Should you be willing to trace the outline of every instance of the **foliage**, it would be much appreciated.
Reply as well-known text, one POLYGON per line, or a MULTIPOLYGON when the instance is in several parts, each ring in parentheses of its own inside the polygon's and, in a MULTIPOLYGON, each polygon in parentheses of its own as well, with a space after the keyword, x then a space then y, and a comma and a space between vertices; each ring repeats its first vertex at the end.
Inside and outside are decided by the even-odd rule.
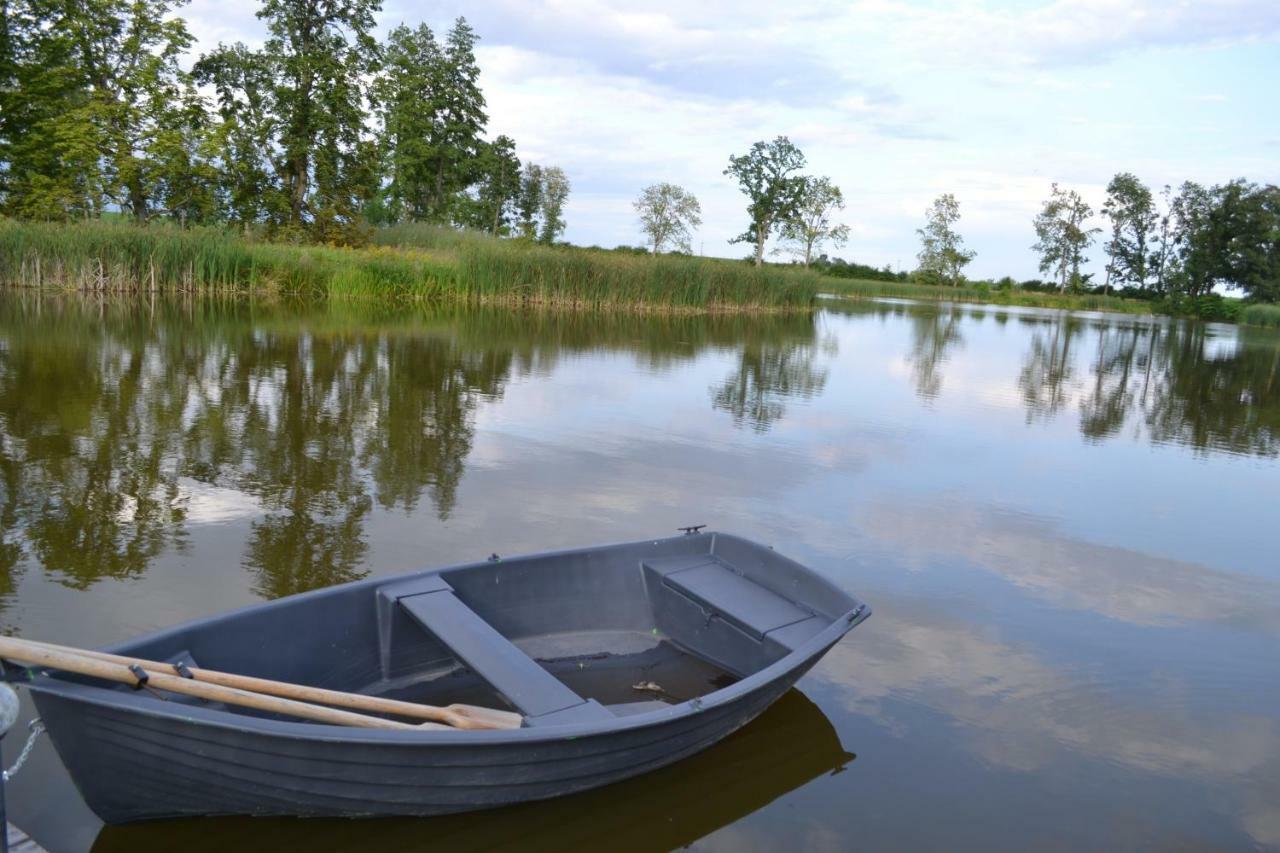
POLYGON ((953 229, 960 217, 958 201, 949 193, 938 197, 926 212, 926 226, 916 232, 921 236, 922 247, 918 257, 920 264, 919 271, 926 279, 955 286, 963 282, 962 268, 975 257, 975 252, 963 249, 963 240, 953 229))
POLYGON ((107 205, 115 205, 142 222, 157 212, 202 216, 212 206, 205 163, 196 161, 208 153, 202 141, 204 109, 189 75, 180 69, 177 58, 192 42, 184 22, 171 14, 178 4, 170 0, 12 0, 3 5, 4 27, 0 66, 0 210, 28 218, 57 219, 98 215, 107 205))
POLYGON ((698 200, 693 194, 674 184, 664 182, 647 186, 633 205, 640 221, 641 230, 652 244, 651 250, 655 255, 661 253, 668 243, 687 252, 691 251, 691 231, 701 224, 701 210, 698 200))
POLYGON ((570 182, 564 171, 558 166, 549 166, 542 169, 542 185, 540 194, 541 204, 540 212, 541 228, 538 239, 543 244, 553 244, 563 232, 565 227, 563 212, 570 190, 570 182))
POLYGON ((1078 290, 1087 279, 1080 274, 1080 267, 1086 260, 1084 253, 1100 229, 1086 227, 1086 222, 1094 211, 1075 190, 1062 190, 1055 181, 1052 185, 1051 195, 1033 222, 1038 239, 1032 248, 1041 255, 1040 272, 1056 271, 1060 291, 1065 291, 1068 285, 1078 290))
POLYGON ((1210 292, 1216 284, 1239 288, 1252 300, 1271 302, 1280 300, 1280 188, 1271 185, 1263 188, 1239 178, 1224 185, 1207 188, 1191 182, 1184 183, 1172 205, 1178 266, 1175 283, 1179 292, 1194 298, 1210 292))
MULTIPOLYGON (((478 84, 479 72, 474 53, 477 37, 464 18, 458 18, 441 46, 425 23, 413 29, 400 24, 388 36, 383 74, 376 81, 374 91, 379 103, 390 181, 387 190, 389 212, 395 220, 444 222, 456 217, 454 206, 463 200, 461 193, 479 177, 479 163, 488 146, 480 137, 486 124, 485 101, 478 84)), ((507 139, 502 152, 514 156, 514 145, 507 139)))
POLYGON ((845 207, 843 193, 828 177, 805 177, 799 200, 792 214, 783 221, 781 235, 784 242, 783 250, 802 260, 804 266, 809 268, 815 253, 820 251, 823 244, 829 241, 835 246, 842 246, 847 242, 849 231, 848 225, 833 223, 833 216, 845 207))
POLYGON ((897 281, 906 281, 909 275, 905 271, 895 272, 888 266, 877 268, 852 261, 847 261, 839 257, 829 258, 824 254, 813 261, 812 267, 827 276, 867 280, 892 282, 897 281))
POLYGON ((459 213, 454 219, 461 225, 487 231, 494 236, 509 234, 517 212, 516 207, 520 189, 521 164, 516 154, 515 142, 508 136, 500 135, 494 141, 482 143, 479 156, 475 165, 477 180, 473 195, 461 197, 459 213))
POLYGON ((250 192, 261 192, 265 199, 262 209, 249 211, 285 233, 307 232, 320 241, 351 242, 360 240, 361 211, 377 188, 377 151, 365 128, 368 80, 380 67, 381 50, 371 34, 380 0, 265 0, 256 16, 265 21, 269 36, 261 51, 251 51, 243 45, 221 46, 196 64, 197 77, 216 88, 228 137, 248 130, 267 160, 244 173, 251 187, 231 184, 230 193, 243 199, 250 192))
POLYGON ((523 238, 531 241, 537 238, 540 212, 543 206, 542 194, 543 190, 543 170, 541 165, 530 163, 525 165, 521 175, 519 194, 517 200, 518 224, 518 233, 523 238))
POLYGON ((1102 207, 1102 212, 1111 224, 1110 239, 1103 245, 1108 257, 1106 287, 1132 285, 1142 289, 1146 284, 1148 273, 1148 241, 1157 218, 1154 200, 1151 192, 1135 175, 1126 172, 1114 175, 1107 188, 1107 198, 1102 207))
POLYGON ((773 230, 783 222, 795 215, 805 187, 805 178, 794 174, 805 166, 805 155, 785 136, 779 136, 770 142, 761 141, 755 142, 747 154, 730 157, 730 163, 724 174, 734 177, 749 200, 747 209, 750 219, 747 229, 730 242, 747 242, 754 245, 754 263, 758 266, 763 265, 764 247, 773 230))

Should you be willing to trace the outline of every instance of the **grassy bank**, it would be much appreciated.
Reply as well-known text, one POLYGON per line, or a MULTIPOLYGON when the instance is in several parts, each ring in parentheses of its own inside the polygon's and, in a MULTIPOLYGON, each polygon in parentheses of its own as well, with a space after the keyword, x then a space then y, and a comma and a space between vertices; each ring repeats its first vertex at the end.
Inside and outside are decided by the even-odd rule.
POLYGON ((1092 294, 1064 294, 1014 290, 1000 290, 982 286, 940 286, 903 282, 827 278, 823 280, 823 291, 853 298, 899 298, 967 302, 1002 305, 1143 314, 1153 314, 1153 302, 1092 294))
POLYGON ((523 302, 601 307, 626 306, 679 310, 809 307, 821 283, 817 274, 777 267, 757 269, 735 262, 675 256, 645 257, 592 250, 535 246, 435 228, 388 229, 378 240, 387 244, 357 249, 265 243, 211 228, 185 229, 97 222, 64 225, 0 221, 0 282, 12 285, 104 292, 260 292, 340 296, 387 295, 484 303, 523 302))

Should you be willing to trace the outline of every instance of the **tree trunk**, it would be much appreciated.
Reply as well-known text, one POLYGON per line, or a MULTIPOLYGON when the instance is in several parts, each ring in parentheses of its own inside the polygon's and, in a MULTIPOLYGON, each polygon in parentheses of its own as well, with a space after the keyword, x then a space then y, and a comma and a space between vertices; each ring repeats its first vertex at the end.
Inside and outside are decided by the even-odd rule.
POLYGON ((766 230, 757 226, 756 246, 755 257, 755 266, 760 267, 763 263, 763 256, 766 230))

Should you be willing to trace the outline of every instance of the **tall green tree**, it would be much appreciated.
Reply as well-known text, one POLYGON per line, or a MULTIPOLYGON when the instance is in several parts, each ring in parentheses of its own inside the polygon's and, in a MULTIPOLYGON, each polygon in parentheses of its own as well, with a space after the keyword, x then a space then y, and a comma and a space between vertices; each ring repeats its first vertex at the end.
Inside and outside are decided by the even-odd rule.
POLYGON ((1059 282, 1059 291, 1065 291, 1068 286, 1078 287, 1083 281, 1080 272, 1081 265, 1088 259, 1083 255, 1101 229, 1088 227, 1086 223, 1093 212, 1091 206, 1074 190, 1062 190, 1056 182, 1052 184, 1051 195, 1033 222, 1038 239, 1032 248, 1041 255, 1039 267, 1043 273, 1053 272, 1059 282))
POLYGON ((482 136, 487 121, 484 98, 479 87, 479 70, 474 53, 477 36, 465 19, 459 17, 441 45, 425 23, 414 29, 401 25, 390 32, 387 45, 385 69, 375 85, 383 124, 383 142, 390 168, 389 200, 392 214, 403 220, 444 222, 469 218, 461 209, 469 206, 461 193, 483 177, 481 169, 487 146, 482 136))
POLYGON ((460 224, 498 236, 508 233, 517 214, 517 203, 521 186, 521 163, 516 154, 515 142, 509 136, 502 135, 482 145, 475 167, 478 177, 472 193, 461 208, 460 224))
POLYGON ((805 181, 797 172, 805 167, 805 156, 786 136, 779 136, 770 142, 756 141, 746 155, 732 156, 724 174, 735 178, 748 198, 748 212, 750 219, 747 229, 730 242, 747 242, 754 245, 754 263, 762 266, 765 246, 772 232, 795 213, 804 191, 805 181))
POLYGON ((1117 173, 1107 185, 1107 197, 1101 211, 1110 224, 1110 236, 1104 245, 1108 258, 1104 290, 1109 292, 1111 285, 1145 287, 1148 275, 1149 245, 1157 217, 1154 198, 1149 188, 1131 173, 1117 173))
MULTIPOLYGON (((240 108, 261 97, 267 117, 274 187, 281 199, 268 204, 275 225, 296 231, 306 230, 316 239, 341 241, 350 237, 365 203, 377 189, 377 152, 366 130, 368 80, 380 67, 381 50, 372 33, 379 0, 265 0, 257 16, 266 23, 269 36, 261 51, 249 51, 240 45, 220 47, 196 65, 201 77, 218 89, 221 103, 240 118, 240 108), (248 84, 266 88, 252 93, 240 88, 248 84)), ((241 176, 234 168, 229 174, 232 181, 241 176)))
POLYGON ((834 218, 845 206, 842 191, 827 177, 806 177, 804 181, 799 200, 793 212, 782 224, 781 238, 784 242, 783 249, 801 260, 804 266, 808 268, 816 253, 820 253, 824 243, 831 242, 835 247, 843 246, 848 239, 849 229, 847 225, 835 223, 834 218))
POLYGON ((963 239, 954 229, 960 217, 958 202, 952 194, 947 193, 936 198, 926 213, 926 226, 917 231, 921 239, 922 247, 918 255, 921 273, 931 279, 957 287, 963 280, 962 270, 975 256, 974 251, 963 249, 963 239))
POLYGON ((521 173, 519 194, 517 199, 518 231, 521 237, 528 240, 536 240, 543 203, 543 168, 537 164, 530 163, 525 165, 521 173))
POLYGON ((435 142, 437 115, 444 86, 442 50, 430 28, 422 24, 413 29, 401 24, 391 31, 386 44, 383 71, 374 85, 382 120, 382 144, 386 153, 389 182, 386 192, 390 217, 394 220, 422 221, 429 218, 435 206, 435 142))
POLYGON ((185 188, 169 199, 175 185, 174 143, 179 136, 188 150, 188 160, 203 150, 204 106, 178 59, 192 42, 184 21, 174 14, 182 0, 6 0, 0 50, 0 76, 7 80, 0 98, 0 160, 4 161, 5 207, 13 214, 43 218, 95 215, 111 203, 140 220, 167 213, 176 201, 184 217, 192 212, 185 188))
POLYGON ((219 187, 228 218, 247 229, 257 222, 283 223, 289 220, 290 199, 279 171, 284 163, 275 150, 279 132, 274 99, 274 61, 262 53, 249 50, 244 44, 230 46, 222 46, 199 61, 194 68, 197 79, 216 86, 219 120, 214 130, 211 143, 216 153, 219 187))
POLYGON ((674 184, 664 182, 647 186, 633 205, 639 219, 641 229, 650 243, 652 252, 657 255, 669 244, 687 252, 691 250, 692 229, 701 224, 701 209, 698 200, 692 193, 674 184))
POLYGON ((565 229, 564 208, 571 188, 569 179, 563 170, 557 166, 544 167, 542 174, 541 207, 540 213, 541 229, 538 238, 540 242, 550 245, 558 239, 565 229))
POLYGON ((1156 214, 1152 235, 1151 251, 1147 259, 1147 265, 1153 280, 1153 286, 1156 292, 1163 295, 1169 291, 1170 281, 1176 271, 1176 226, 1173 207, 1173 189, 1167 185, 1161 190, 1159 208, 1156 214))
POLYGON ((1218 284, 1242 289, 1250 299, 1275 302, 1280 296, 1280 188, 1273 186, 1260 187, 1243 179, 1237 179, 1222 185, 1207 188, 1192 182, 1185 182, 1173 203, 1180 274, 1177 279, 1178 290, 1191 298, 1208 293, 1218 284))

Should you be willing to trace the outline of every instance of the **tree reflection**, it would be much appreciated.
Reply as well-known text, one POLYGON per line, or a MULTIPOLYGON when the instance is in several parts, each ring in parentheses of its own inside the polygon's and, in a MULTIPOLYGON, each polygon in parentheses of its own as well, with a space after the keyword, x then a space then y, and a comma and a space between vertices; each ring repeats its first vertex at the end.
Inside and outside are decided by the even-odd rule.
POLYGON ((154 390, 176 379, 144 344, 64 351, 60 340, 26 330, 8 338, 0 354, 0 469, 4 480, 5 504, 0 519, 4 526, 3 563, 9 569, 28 553, 62 584, 82 589, 100 577, 123 578, 139 574, 159 551, 180 541, 185 507, 169 457, 183 408, 180 389, 154 390))
POLYGON ((1018 382, 1026 408, 1028 423, 1038 417, 1048 419, 1064 407, 1069 400, 1069 382, 1074 376, 1071 344, 1082 328, 1081 320, 1065 314, 1049 323, 1049 332, 1039 329, 1033 331, 1030 350, 1020 374, 1018 382))
POLYGON ((933 400, 940 394, 943 382, 943 368, 952 350, 964 344, 960 329, 963 315, 959 307, 946 310, 913 312, 911 316, 913 341, 909 361, 912 366, 917 394, 925 400, 933 400))
POLYGON ((711 387, 713 408, 730 413, 737 427, 749 425, 755 432, 765 432, 784 416, 786 409, 785 401, 790 398, 807 398, 819 394, 825 385, 828 373, 826 368, 817 366, 817 348, 812 344, 750 343, 740 353, 738 366, 720 385, 711 387))
POLYGON ((782 415, 781 399, 820 391, 826 372, 814 367, 814 322, 811 315, 760 318, 462 312, 410 307, 387 313, 338 304, 277 307, 205 300, 138 303, 46 300, 5 294, 0 306, 0 595, 12 587, 26 561, 38 562, 54 580, 75 587, 138 575, 160 554, 183 546, 198 488, 236 493, 259 512, 249 525, 241 561, 259 595, 275 597, 360 578, 368 550, 365 528, 376 509, 414 512, 425 497, 440 520, 453 513, 483 400, 500 398, 511 375, 551 371, 566 352, 626 350, 657 370, 709 349, 745 346, 739 375, 741 416, 764 428, 782 415))
MULTIPOLYGON (((1275 456, 1280 447, 1280 338, 1273 333, 1243 328, 1228 332, 1196 322, 1103 322, 1088 330, 1097 337, 1085 345, 1089 376, 1079 387, 1080 432, 1090 439, 1102 440, 1120 433, 1128 425, 1144 431, 1152 442, 1184 444, 1200 450, 1275 456)), ((1018 380, 1029 419, 1052 416, 1071 403, 1076 389, 1071 382, 1080 368, 1072 342, 1085 331, 1080 321, 1065 317, 1034 333, 1018 380)))

